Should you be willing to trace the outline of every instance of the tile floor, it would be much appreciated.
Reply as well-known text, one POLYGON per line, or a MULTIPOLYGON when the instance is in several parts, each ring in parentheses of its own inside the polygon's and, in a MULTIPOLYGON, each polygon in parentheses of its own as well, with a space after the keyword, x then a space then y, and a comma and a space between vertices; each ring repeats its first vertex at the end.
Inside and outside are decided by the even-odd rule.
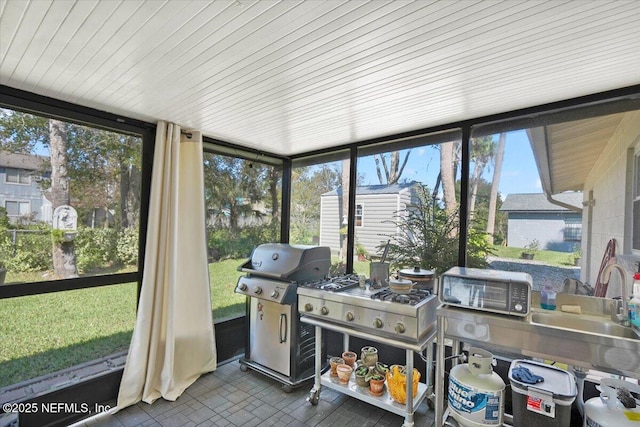
MULTIPOLYGON (((151 405, 141 402, 117 413, 104 416, 98 419, 90 419, 75 425, 81 427, 160 426, 164 427, 213 426, 241 426, 245 427, 260 426, 318 426, 402 426, 404 418, 327 388, 322 389, 318 405, 314 406, 306 401, 313 382, 305 383, 290 393, 285 393, 278 382, 254 371, 241 372, 238 361, 233 361, 220 366, 212 373, 204 375, 174 402, 159 400, 151 405)), ((415 427, 429 427, 433 425, 434 414, 423 401, 414 414, 415 427)))

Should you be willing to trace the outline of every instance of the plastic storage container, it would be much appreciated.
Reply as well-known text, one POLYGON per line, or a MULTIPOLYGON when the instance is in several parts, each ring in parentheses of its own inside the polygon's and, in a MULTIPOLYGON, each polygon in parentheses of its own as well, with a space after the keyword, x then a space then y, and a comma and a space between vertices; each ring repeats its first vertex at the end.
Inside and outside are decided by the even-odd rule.
POLYGON ((511 364, 508 374, 512 392, 513 421, 515 427, 570 427, 571 415, 571 406, 577 395, 576 381, 573 375, 566 371, 552 366, 528 360, 514 360, 511 364), (533 374, 542 377, 545 381, 534 384, 529 384, 518 380, 513 377, 513 370, 517 367, 525 367, 533 374))

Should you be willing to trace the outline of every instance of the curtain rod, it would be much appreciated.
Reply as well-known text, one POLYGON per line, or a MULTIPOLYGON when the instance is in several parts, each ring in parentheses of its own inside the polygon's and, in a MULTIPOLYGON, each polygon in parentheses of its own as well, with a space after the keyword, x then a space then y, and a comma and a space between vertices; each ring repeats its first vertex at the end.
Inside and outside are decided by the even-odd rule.
POLYGON ((188 139, 192 138, 193 134, 193 133, 189 131, 182 130, 179 132, 183 135, 187 136, 188 139))

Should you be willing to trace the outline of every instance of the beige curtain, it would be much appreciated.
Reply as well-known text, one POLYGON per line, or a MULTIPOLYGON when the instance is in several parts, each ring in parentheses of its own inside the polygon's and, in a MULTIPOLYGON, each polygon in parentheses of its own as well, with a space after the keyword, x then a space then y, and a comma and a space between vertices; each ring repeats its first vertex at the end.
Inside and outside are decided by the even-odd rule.
POLYGON ((151 188, 147 240, 144 264, 144 274, 136 322, 118 396, 118 410, 142 400, 150 404, 160 397, 173 401, 203 373, 216 370, 216 355, 211 308, 207 257, 206 250, 202 138, 199 131, 181 135, 180 126, 159 122, 157 127, 151 188))

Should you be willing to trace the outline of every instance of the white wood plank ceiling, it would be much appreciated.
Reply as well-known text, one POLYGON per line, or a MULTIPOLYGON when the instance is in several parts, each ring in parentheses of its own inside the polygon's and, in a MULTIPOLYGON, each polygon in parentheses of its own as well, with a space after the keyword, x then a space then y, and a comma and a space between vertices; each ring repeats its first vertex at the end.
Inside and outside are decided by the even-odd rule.
POLYGON ((520 1, 359 1, 298 1, 76 0, 0 0, 0 83, 8 86, 147 121, 168 120, 189 128, 202 130, 205 135, 270 152, 287 155, 527 107, 640 83, 640 3, 635 0, 595 1, 582 0, 520 1))

